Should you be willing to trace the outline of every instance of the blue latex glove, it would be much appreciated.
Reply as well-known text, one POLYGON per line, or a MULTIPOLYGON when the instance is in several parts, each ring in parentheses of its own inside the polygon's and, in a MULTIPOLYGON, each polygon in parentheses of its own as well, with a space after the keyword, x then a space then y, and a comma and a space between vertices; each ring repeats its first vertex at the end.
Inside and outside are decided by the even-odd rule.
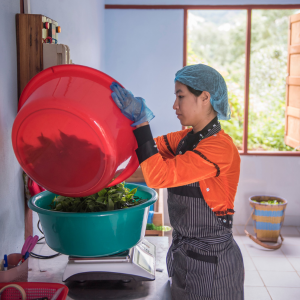
POLYGON ((147 121, 149 122, 155 117, 151 110, 147 107, 143 98, 139 97, 134 97, 131 92, 123 88, 115 82, 113 82, 110 87, 113 92, 111 95, 114 101, 124 115, 129 119, 134 122, 131 126, 134 127, 142 123, 147 121))

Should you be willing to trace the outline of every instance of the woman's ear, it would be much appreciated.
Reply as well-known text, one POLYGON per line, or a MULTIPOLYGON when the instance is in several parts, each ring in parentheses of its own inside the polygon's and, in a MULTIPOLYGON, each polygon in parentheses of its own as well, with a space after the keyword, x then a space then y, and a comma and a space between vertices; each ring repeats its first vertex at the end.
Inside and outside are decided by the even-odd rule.
POLYGON ((202 101, 206 103, 210 103, 210 93, 206 91, 203 91, 201 95, 202 101))

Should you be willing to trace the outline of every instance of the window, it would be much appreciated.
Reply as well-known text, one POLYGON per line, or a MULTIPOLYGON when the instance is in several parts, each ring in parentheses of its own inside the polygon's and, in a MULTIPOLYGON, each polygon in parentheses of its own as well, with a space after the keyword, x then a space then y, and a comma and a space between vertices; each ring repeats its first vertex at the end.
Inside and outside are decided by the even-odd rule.
POLYGON ((300 140, 300 74, 300 41, 299 37, 300 27, 300 15, 294 17, 294 40, 297 41, 295 46, 291 47, 289 67, 291 73, 287 79, 288 49, 288 17, 300 13, 300 4, 274 5, 268 5, 105 5, 109 9, 182 9, 184 13, 183 64, 205 63, 217 69, 224 76, 227 83, 232 114, 232 120, 221 122, 224 129, 233 139, 241 154, 270 155, 293 155, 300 156, 299 146, 300 140), (291 96, 285 104, 286 89, 291 96), (297 65, 291 61, 297 61, 297 65), (285 142, 291 146, 287 146, 285 142))
POLYGON ((221 121, 222 127, 233 139, 237 147, 243 154, 274 151, 292 151, 296 149, 287 146, 284 141, 285 123, 285 108, 288 47, 288 32, 289 16, 300 12, 300 9, 245 9, 235 10, 231 9, 195 10, 191 8, 188 12, 187 31, 187 64, 202 63, 207 64, 217 69, 225 78, 228 88, 229 100, 232 112, 232 119, 228 121, 221 121), (250 54, 250 62, 247 70, 247 46, 250 54), (251 16, 251 22, 247 21, 247 16, 251 16), (252 42, 248 44, 247 37, 250 42, 250 33, 252 42), (251 24, 248 34, 247 25, 251 24), (248 71, 248 79, 244 79, 248 71), (244 126, 246 121, 249 126, 244 126), (247 107, 245 111, 245 102, 247 107))
POLYGON ((260 151, 264 150, 279 151, 277 150, 290 151, 294 149, 285 144, 284 140, 285 122, 286 77, 287 76, 288 38, 288 32, 289 16, 297 13, 297 10, 252 10, 252 16, 251 37, 250 68, 250 84, 249 107, 248 150, 260 151))

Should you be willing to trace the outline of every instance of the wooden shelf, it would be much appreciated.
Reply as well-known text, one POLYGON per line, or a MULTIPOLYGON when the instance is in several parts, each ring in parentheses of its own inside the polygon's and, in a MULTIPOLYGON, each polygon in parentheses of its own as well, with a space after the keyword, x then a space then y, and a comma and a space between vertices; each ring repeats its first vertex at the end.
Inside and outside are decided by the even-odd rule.
POLYGON ((153 230, 146 230, 146 232, 145 236, 164 236, 164 232, 163 231, 153 230))
POLYGON ((139 167, 130 177, 125 180, 125 182, 129 182, 127 183, 134 182, 145 182, 144 175, 143 177, 142 169, 139 167))
MULTIPOLYGON (((163 209, 164 205, 163 200, 163 189, 155 189, 155 190, 158 194, 158 200, 155 202, 154 207, 153 224, 157 226, 163 226, 164 224, 164 213, 163 209)), ((132 176, 131 176, 124 182, 128 182, 128 183, 132 182, 141 183, 145 183, 145 181, 141 168, 139 167, 132 176)), ((151 230, 146 230, 146 236, 163 236, 164 232, 163 231, 151 230)))
POLYGON ((16 24, 17 46, 17 58, 18 80, 18 96, 20 96, 24 88, 32 77, 33 77, 38 73, 43 70, 42 31, 42 15, 24 14, 16 14, 16 24))

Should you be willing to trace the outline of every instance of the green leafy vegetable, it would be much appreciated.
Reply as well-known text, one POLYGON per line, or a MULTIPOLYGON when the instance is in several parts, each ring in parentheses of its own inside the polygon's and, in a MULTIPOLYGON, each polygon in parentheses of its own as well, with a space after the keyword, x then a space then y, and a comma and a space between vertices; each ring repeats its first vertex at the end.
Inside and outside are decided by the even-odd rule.
POLYGON ((149 222, 146 226, 146 230, 150 230, 165 231, 170 231, 171 229, 171 227, 167 226, 157 226, 152 223, 150 224, 149 222))
POLYGON ((251 200, 254 202, 262 204, 266 204, 277 205, 282 203, 280 202, 279 202, 275 199, 273 200, 263 201, 251 200))
POLYGON ((68 212, 91 212, 110 211, 119 209, 123 209, 141 204, 147 201, 147 199, 142 199, 138 196, 134 196, 137 191, 137 187, 132 190, 125 187, 125 183, 121 183, 119 184, 102 190, 92 195, 85 197, 72 197, 58 196, 53 199, 50 205, 51 209, 55 211, 68 212))

